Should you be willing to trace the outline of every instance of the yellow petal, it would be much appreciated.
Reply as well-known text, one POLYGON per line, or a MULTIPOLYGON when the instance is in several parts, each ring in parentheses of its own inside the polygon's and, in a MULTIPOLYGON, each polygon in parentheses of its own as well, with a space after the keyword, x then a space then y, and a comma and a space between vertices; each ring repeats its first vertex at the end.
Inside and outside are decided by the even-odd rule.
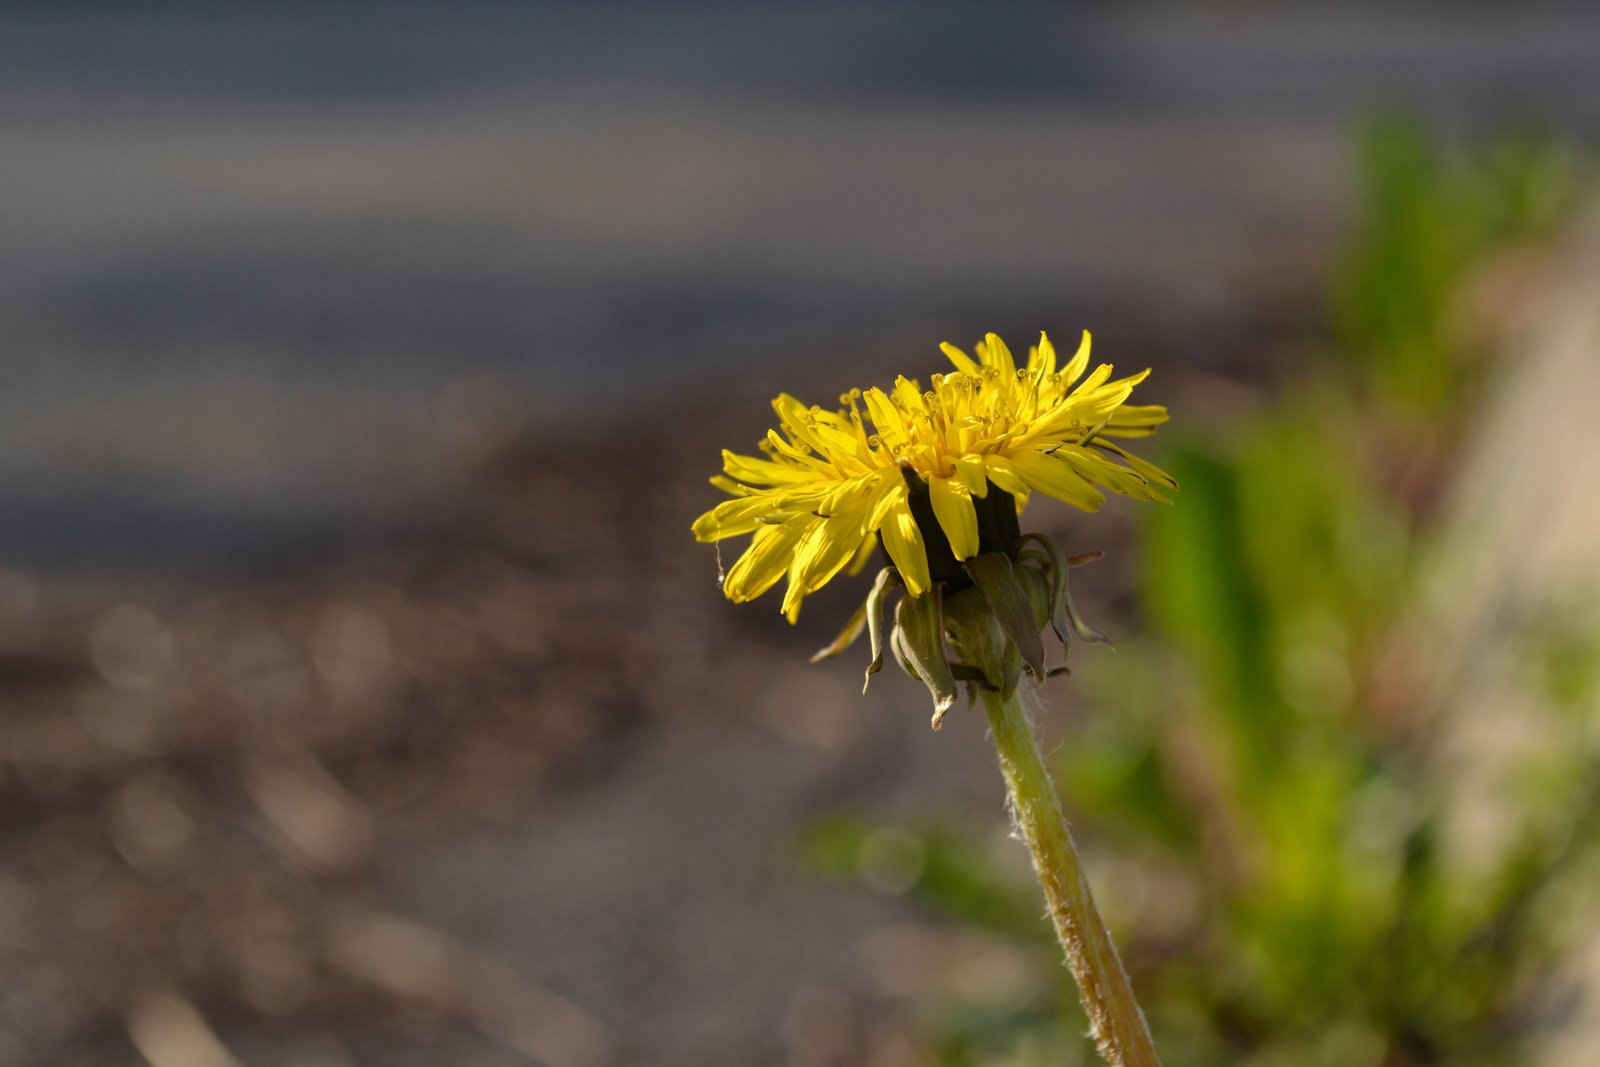
POLYGON ((928 481, 933 511, 951 546, 952 551, 957 560, 965 560, 977 555, 979 548, 979 538, 976 513, 970 492, 960 479, 934 477, 928 481))
POLYGON ((1132 405, 1124 404, 1115 411, 1101 432, 1104 435, 1123 437, 1141 437, 1150 435, 1159 426, 1168 421, 1169 417, 1166 407, 1158 405, 1132 405))
POLYGON ((813 479, 817 475, 812 471, 759 458, 736 454, 728 450, 723 450, 724 472, 738 481, 759 485, 786 485, 813 479))
POLYGON ((863 398, 876 433, 884 443, 892 449, 896 446, 903 446, 906 441, 906 424, 903 416, 882 389, 874 387, 864 391, 863 398))
POLYGON ((913 422, 916 416, 926 414, 926 404, 919 383, 904 376, 898 376, 891 395, 894 404, 902 412, 905 422, 913 422))
POLYGON ((766 440, 775 454, 781 456, 786 460, 793 461, 793 465, 801 469, 810 468, 815 469, 823 466, 822 461, 808 452, 796 446, 776 430, 768 429, 766 440))
POLYGON ((906 504, 902 502, 886 518, 879 531, 886 549, 911 595, 917 596, 927 591, 931 584, 923 538, 906 504))
POLYGON ((1062 371, 1063 381, 1069 384, 1077 380, 1086 370, 1090 358, 1092 343, 1091 333, 1084 329, 1077 351, 1062 371))
POLYGON ((863 538, 861 527, 863 515, 858 508, 839 512, 811 526, 796 545, 789 571, 789 582, 782 608, 786 615, 796 608, 805 595, 819 589, 852 559, 860 547, 863 538))
POLYGON ((723 592, 733 602, 746 602, 754 599, 770 588, 789 570, 795 544, 813 526, 820 525, 822 521, 812 516, 802 516, 781 525, 760 527, 755 533, 751 545, 728 572, 723 581, 723 592))
POLYGON ((790 394, 782 394, 771 402, 782 426, 794 440, 820 455, 827 455, 829 451, 826 440, 819 434, 816 419, 809 408, 790 394))
POLYGON ((1075 445, 1065 445, 1057 451, 1056 456, 1068 464, 1084 478, 1125 496, 1146 501, 1157 500, 1159 496, 1142 476, 1120 465, 1098 452, 1075 445))
POLYGON ((864 536, 856 554, 845 567, 844 572, 847 576, 853 576, 859 573, 870 559, 879 544, 875 536, 864 536))
POLYGON ((856 478, 837 483, 823 496, 820 506, 816 509, 825 518, 846 510, 855 510, 864 518, 866 503, 875 491, 882 476, 882 471, 875 474, 856 478))
POLYGON ((1005 457, 997 454, 989 454, 982 457, 987 477, 1003 490, 1015 494, 1025 494, 1029 492, 1029 487, 1019 474, 1012 462, 1005 457))
POLYGON ((1105 384, 1096 389, 1074 394, 1073 408, 1079 413, 1086 423, 1097 425, 1108 420, 1127 399, 1135 387, 1150 374, 1148 369, 1137 374, 1105 384))
POLYGON ((981 373, 978 364, 957 347, 945 341, 940 346, 941 350, 961 372, 971 375, 977 376, 981 373))
POLYGON ((1095 430, 1112 418, 1136 385, 1148 375, 1149 370, 1108 384, 1104 381, 1112 371, 1111 365, 1102 364, 1067 398, 1029 430, 1029 436, 1034 439, 1047 438, 1078 440, 1087 433, 1095 430))
POLYGON ((781 509, 770 493, 762 493, 723 502, 697 519, 692 527, 695 538, 703 542, 710 542, 754 531, 760 524, 760 517, 781 509))
POLYGON ((1047 334, 1041 330, 1039 343, 1030 353, 1028 368, 1029 377, 1036 381, 1055 372, 1057 365, 1057 357, 1055 349, 1047 334))
POLYGON ((899 468, 894 468, 883 472, 868 502, 864 531, 868 533, 878 530, 895 507, 905 505, 909 492, 899 468))
POLYGON ((986 496, 988 487, 983 457, 972 454, 964 454, 954 458, 954 462, 957 473, 971 494, 979 498, 986 496))
POLYGON ((1001 338, 992 332, 985 335, 983 354, 984 363, 1000 371, 1006 378, 1014 380, 1016 375, 1016 366, 1012 354, 1001 338))
POLYGON ((1018 473, 1031 487, 1052 497, 1087 511, 1097 511, 1105 497, 1062 458, 1029 450, 1023 450, 1010 457, 1018 473))
POLYGON ((1094 447, 1111 451, 1122 457, 1129 467, 1142 477, 1172 490, 1177 490, 1179 486, 1175 479, 1167 472, 1155 465, 1146 461, 1112 442, 1097 438, 1094 447))
POLYGON ((1113 364, 1101 364, 1070 393, 1073 398, 1081 397, 1104 384, 1110 377, 1114 370, 1113 364))

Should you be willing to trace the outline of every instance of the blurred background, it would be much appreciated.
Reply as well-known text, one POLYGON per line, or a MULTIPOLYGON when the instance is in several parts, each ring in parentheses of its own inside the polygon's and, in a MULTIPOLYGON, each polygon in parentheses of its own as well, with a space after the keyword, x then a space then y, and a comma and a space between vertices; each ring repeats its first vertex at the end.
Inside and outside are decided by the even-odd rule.
POLYGON ((1175 418, 1144 450, 1184 484, 1173 508, 1029 509, 1029 522, 1107 560, 1079 572, 1078 601, 1119 648, 1076 650, 1040 726, 1098 893, 1170 1065, 1592 1064, 1600 1054, 1600 599, 1600 445, 1587 435, 1600 394, 1600 243, 1592 139, 1600 119, 1600 17, 1587 5, 471 3, 6 6, 0 27, 0 1063, 112 1065, 1025 1065, 1094 1063, 1072 985, 1059 965, 979 718, 957 714, 934 736, 921 686, 887 672, 860 697, 861 656, 808 667, 866 588, 836 581, 791 629, 770 602, 735 607, 719 598, 716 553, 688 536, 723 448, 753 446, 781 389, 824 404, 844 389, 942 369, 937 342, 1094 331, 1098 357, 1156 373, 1140 392, 1175 418))

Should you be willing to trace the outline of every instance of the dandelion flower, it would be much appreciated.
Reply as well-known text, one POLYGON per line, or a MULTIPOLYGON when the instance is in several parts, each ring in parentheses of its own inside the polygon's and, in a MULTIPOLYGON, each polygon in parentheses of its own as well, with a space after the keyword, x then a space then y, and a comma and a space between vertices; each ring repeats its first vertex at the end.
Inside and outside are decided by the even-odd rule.
POLYGON ((692 530, 701 542, 752 534, 751 544, 723 577, 722 590, 734 602, 752 601, 787 576, 782 612, 794 622, 804 598, 843 571, 858 572, 880 542, 911 597, 960 575, 960 564, 984 552, 1011 552, 1018 537, 1016 513, 1034 490, 1089 512, 1099 509, 1107 491, 1142 500, 1165 500, 1162 489, 1177 488, 1170 476, 1112 440, 1147 436, 1168 417, 1165 407, 1125 403, 1149 371, 1114 380, 1112 365, 1101 364, 1085 377, 1091 354, 1087 330, 1075 355, 1059 367, 1055 348, 1044 333, 1020 367, 1005 343, 992 332, 975 347, 976 359, 949 343, 941 346, 955 370, 931 376, 929 390, 902 375, 889 391, 873 388, 845 393, 837 410, 809 407, 786 393, 772 401, 779 425, 760 443, 761 457, 723 451, 724 473, 711 481, 733 497, 698 518, 692 530))
POLYGON ((703 542, 750 534, 751 544, 723 577, 722 590, 732 601, 751 601, 788 576, 781 610, 793 623, 804 599, 842 571, 859 571, 880 543, 889 559, 842 633, 812 660, 837 655, 865 630, 872 646, 867 681, 882 667, 886 645, 907 674, 925 684, 934 703, 930 726, 937 731, 964 683, 970 703, 982 701, 1008 789, 1017 835, 1030 850, 1053 923, 1081 992, 1096 1043, 1108 1064, 1159 1067, 1159 1058, 1123 965, 1096 909, 1030 723, 1040 682, 1066 668, 1050 668, 1042 637, 1047 625, 1061 639, 1064 658, 1070 634, 1088 642, 1106 639, 1078 616, 1068 588, 1068 569, 1100 553, 1071 557, 1047 535, 1021 533, 1017 513, 1035 490, 1089 512, 1099 509, 1108 491, 1143 500, 1162 500, 1176 482, 1114 440, 1146 436, 1168 419, 1164 407, 1126 404, 1148 371, 1114 381, 1109 364, 1088 373, 1091 339, 1086 331, 1077 352, 1061 368, 1049 338, 1042 334, 1021 368, 1000 338, 989 333, 971 356, 949 344, 941 346, 955 371, 931 376, 929 390, 903 376, 889 389, 851 390, 832 412, 781 394, 773 403, 779 424, 761 444, 762 457, 724 451, 724 473, 711 481, 732 497, 696 520, 693 533, 703 542), (892 586, 903 586, 886 636, 882 617, 892 586))

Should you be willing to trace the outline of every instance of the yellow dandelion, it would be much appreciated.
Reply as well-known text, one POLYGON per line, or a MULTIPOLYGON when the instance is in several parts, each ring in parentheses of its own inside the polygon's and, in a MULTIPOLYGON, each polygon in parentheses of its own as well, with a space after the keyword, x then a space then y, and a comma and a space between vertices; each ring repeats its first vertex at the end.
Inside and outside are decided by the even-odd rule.
POLYGON ((1092 512, 1112 493, 1158 501, 1177 484, 1165 472, 1126 451, 1115 439, 1147 436, 1168 418, 1164 407, 1126 404, 1148 371, 1114 381, 1109 364, 1089 372, 1089 333, 1063 368, 1044 333, 1021 368, 1000 337, 988 333, 973 357, 945 343, 954 372, 931 376, 931 390, 901 376, 890 389, 851 390, 833 411, 807 406, 785 393, 772 402, 780 425, 761 442, 762 457, 724 451, 724 473, 711 481, 732 497, 698 518, 692 529, 702 542, 749 534, 751 544, 722 578, 728 599, 748 602, 788 576, 782 609, 792 623, 804 599, 842 571, 860 569, 880 544, 890 560, 838 638, 812 660, 839 654, 865 630, 872 646, 867 681, 881 668, 887 648, 908 675, 926 684, 933 702, 930 726, 936 731, 964 685, 971 704, 982 701, 1009 793, 1018 836, 1029 848, 1068 965, 1078 983, 1097 1046, 1107 1063, 1159 1067, 1159 1058, 1121 961, 1094 904, 1029 719, 1038 709, 1037 686, 1065 667, 1050 668, 1042 635, 1048 626, 1060 640, 1106 640, 1078 616, 1069 592, 1068 570, 1099 553, 1070 558, 1051 537, 1021 533, 1017 514, 1034 490, 1092 512), (882 613, 895 595, 892 626, 885 632, 882 613))
POLYGON ((891 389, 851 390, 837 410, 809 407, 785 393, 772 402, 780 425, 761 442, 762 457, 723 452, 724 473, 711 481, 732 497, 698 518, 692 530, 701 542, 752 534, 751 544, 723 577, 722 590, 734 602, 752 601, 787 576, 782 612, 793 622, 804 598, 843 571, 858 572, 880 542, 912 597, 959 575, 961 563, 985 552, 1012 552, 1018 537, 1016 512, 1034 490, 1089 512, 1099 509, 1108 491, 1143 500, 1166 500, 1161 490, 1177 488, 1170 476, 1110 439, 1145 437, 1168 418, 1165 407, 1125 403, 1149 370, 1112 381, 1113 366, 1103 363, 1087 375, 1091 337, 1085 330, 1078 350, 1063 367, 1044 333, 1020 367, 1001 338, 991 333, 975 347, 976 359, 950 344, 941 345, 955 371, 931 376, 929 391, 902 375, 891 389))

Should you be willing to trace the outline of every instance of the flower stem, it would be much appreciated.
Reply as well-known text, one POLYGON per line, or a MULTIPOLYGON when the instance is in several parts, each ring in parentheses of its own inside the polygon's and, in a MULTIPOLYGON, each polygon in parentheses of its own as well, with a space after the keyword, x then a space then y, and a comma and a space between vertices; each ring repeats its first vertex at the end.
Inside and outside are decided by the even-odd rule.
POLYGON ((1126 971, 1094 903, 1054 787, 1043 762, 1023 701, 1034 700, 1032 683, 1024 677, 1012 695, 985 689, 983 697, 1017 827, 1030 851, 1066 961, 1077 982, 1099 1052, 1112 1067, 1159 1067, 1160 1063, 1144 1016, 1136 1001, 1126 971))

